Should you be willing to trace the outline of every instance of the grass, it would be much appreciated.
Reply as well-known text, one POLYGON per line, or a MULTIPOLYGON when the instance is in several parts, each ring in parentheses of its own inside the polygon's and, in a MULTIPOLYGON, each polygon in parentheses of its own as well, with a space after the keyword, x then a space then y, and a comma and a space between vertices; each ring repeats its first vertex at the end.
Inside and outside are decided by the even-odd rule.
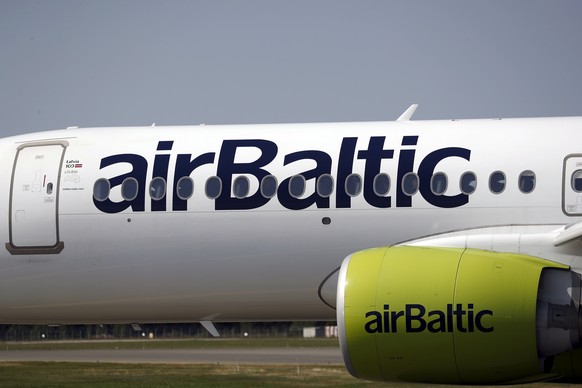
POLYGON ((0 386, 37 387, 119 387, 135 386, 140 387, 258 387, 264 388, 278 387, 386 387, 382 384, 361 381, 352 377, 340 366, 286 365, 261 366, 237 365, 184 365, 92 363, 32 362, 0 362, 0 386))
MULTIPOLYGON (((151 364, 64 362, 0 362, 0 387, 148 387, 258 387, 264 388, 275 387, 390 387, 403 388, 407 387, 424 388, 431 386, 422 384, 384 383, 367 382, 355 379, 341 365, 272 365, 194 364, 151 364)), ((199 339, 177 340, 138 340, 120 341, 98 340, 79 342, 50 341, 30 343, 0 342, 0 350, 65 350, 88 349, 181 349, 204 348, 254 348, 277 347, 338 347, 338 339, 269 338, 265 339, 199 339)), ((575 385, 543 383, 537 383, 523 387, 538 388, 560 387, 565 388, 575 385)), ((432 385, 441 388, 448 387, 443 385, 432 385)))
MULTIPOLYGON (((39 362, 0 362, 0 387, 109 387, 113 388, 122 387, 203 387, 207 388, 220 387, 258 387, 264 388, 277 387, 347 387, 422 388, 433 387, 444 388, 460 386, 368 382, 355 379, 340 366, 290 365, 257 366, 247 365, 192 365, 93 363, 39 362)), ((542 383, 527 385, 515 385, 511 388, 523 387, 532 388, 559 388, 575 387, 575 385, 542 383)))
POLYGON ((10 342, 0 342, 0 350, 56 350, 103 349, 186 349, 209 348, 258 348, 291 347, 297 348, 306 347, 338 347, 339 343, 337 339, 316 338, 307 339, 299 338, 258 338, 248 339, 230 338, 228 339, 216 338, 210 339, 161 340, 129 340, 125 341, 115 340, 67 341, 10 342))

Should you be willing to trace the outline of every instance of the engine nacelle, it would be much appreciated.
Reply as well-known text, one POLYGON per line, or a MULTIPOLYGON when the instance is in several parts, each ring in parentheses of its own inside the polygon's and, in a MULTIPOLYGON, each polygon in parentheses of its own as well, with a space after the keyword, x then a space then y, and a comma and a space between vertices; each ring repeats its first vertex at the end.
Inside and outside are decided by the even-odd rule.
POLYGON ((525 255, 465 249, 427 248, 399 246, 373 249, 355 253, 345 259, 340 270, 337 297, 337 314, 341 347, 346 367, 354 377, 372 380, 394 380, 437 383, 484 384, 539 380, 551 377, 554 356, 580 346, 582 329, 580 276, 570 271, 567 266, 525 255))

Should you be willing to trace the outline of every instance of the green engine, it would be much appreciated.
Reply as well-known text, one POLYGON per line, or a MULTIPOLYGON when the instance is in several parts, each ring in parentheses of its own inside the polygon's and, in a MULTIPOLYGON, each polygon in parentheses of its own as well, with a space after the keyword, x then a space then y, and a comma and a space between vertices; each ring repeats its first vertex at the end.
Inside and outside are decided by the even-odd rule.
POLYGON ((337 309, 341 348, 346 366, 352 375, 368 380, 471 384, 512 383, 534 381, 556 377, 567 377, 580 380, 582 375, 581 350, 573 351, 580 346, 582 338, 581 285, 580 276, 562 265, 530 256, 468 249, 426 248, 399 246, 379 248, 358 252, 346 258, 340 269, 337 298, 337 309))

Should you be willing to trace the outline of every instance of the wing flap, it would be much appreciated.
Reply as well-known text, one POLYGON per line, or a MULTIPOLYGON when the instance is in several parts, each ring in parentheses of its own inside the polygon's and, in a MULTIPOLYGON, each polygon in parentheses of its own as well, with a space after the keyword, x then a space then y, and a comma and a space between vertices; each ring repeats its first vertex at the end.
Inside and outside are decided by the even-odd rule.
POLYGON ((577 223, 566 226, 562 231, 560 231, 558 235, 554 237, 553 244, 555 246, 559 246, 582 237, 582 222, 577 223))

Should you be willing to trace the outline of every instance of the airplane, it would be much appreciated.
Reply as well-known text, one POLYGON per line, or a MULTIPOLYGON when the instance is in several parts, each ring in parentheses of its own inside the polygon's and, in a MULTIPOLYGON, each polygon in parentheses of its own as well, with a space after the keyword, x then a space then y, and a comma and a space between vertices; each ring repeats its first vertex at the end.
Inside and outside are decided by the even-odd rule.
POLYGON ((219 334, 212 322, 337 320, 342 354, 349 373, 367 380, 470 384, 502 384, 556 379, 582 382, 582 117, 448 120, 412 120, 415 104, 393 122, 68 128, 1 139, 0 235, 5 241, 0 253, 0 324, 79 324, 201 322, 214 336, 219 334))

